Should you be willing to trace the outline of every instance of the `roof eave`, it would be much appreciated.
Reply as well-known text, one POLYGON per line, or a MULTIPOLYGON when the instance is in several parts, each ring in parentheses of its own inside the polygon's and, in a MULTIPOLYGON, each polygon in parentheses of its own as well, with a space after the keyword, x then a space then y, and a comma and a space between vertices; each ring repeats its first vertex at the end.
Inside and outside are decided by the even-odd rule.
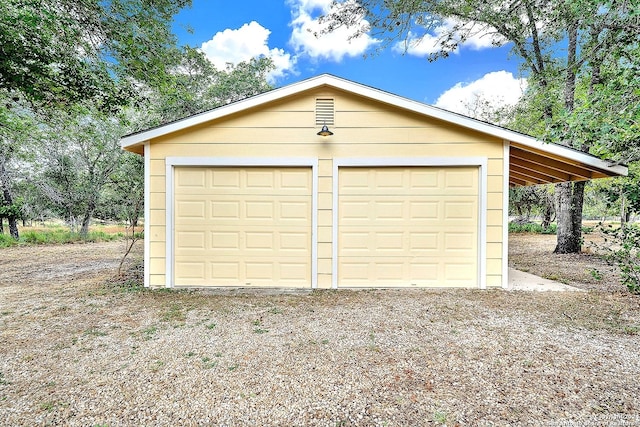
POLYGON ((357 83, 328 74, 324 74, 258 95, 156 128, 123 137, 120 141, 121 147, 124 149, 143 144, 149 140, 236 113, 305 91, 314 89, 325 85, 353 93, 417 113, 441 120, 496 137, 510 142, 514 142, 553 154, 572 159, 601 170, 608 174, 626 176, 628 172, 626 167, 621 165, 615 165, 588 154, 555 144, 546 143, 535 138, 494 125, 480 121, 455 113, 415 101, 371 87, 357 83))

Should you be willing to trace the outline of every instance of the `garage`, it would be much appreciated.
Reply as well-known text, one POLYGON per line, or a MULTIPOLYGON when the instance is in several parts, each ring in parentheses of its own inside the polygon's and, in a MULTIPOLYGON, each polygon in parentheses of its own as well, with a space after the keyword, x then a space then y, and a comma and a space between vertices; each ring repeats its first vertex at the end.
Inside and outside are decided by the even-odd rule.
POLYGON ((430 287, 437 286, 478 287, 478 258, 479 226, 478 209, 479 167, 426 167, 342 167, 338 169, 338 201, 337 205, 338 229, 337 279, 339 287, 430 287))
POLYGON ((183 166, 174 168, 174 245, 175 285, 182 286, 312 287, 312 167, 187 167, 183 166))
POLYGON ((330 75, 321 75, 170 123, 125 136, 121 141, 123 149, 145 156, 144 286, 151 288, 178 287, 303 288, 311 289, 464 287, 482 289, 508 287, 508 207, 509 187, 602 178, 627 174, 627 168, 573 150, 330 75))

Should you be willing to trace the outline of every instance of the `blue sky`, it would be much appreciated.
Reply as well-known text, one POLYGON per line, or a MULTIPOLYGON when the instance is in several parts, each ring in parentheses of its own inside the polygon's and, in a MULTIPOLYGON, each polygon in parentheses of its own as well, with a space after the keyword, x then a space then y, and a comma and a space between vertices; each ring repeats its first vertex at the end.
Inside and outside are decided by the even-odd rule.
POLYGON ((311 34, 318 29, 317 17, 329 10, 331 0, 193 0, 193 5, 176 16, 174 30, 181 43, 200 48, 217 67, 223 67, 226 62, 236 63, 259 55, 270 56, 278 67, 270 77, 272 85, 279 87, 323 73, 328 73, 412 99, 470 115, 469 107, 477 97, 496 103, 514 103, 521 94, 524 83, 519 77, 518 64, 515 59, 509 59, 509 46, 492 47, 489 35, 473 38, 448 58, 431 63, 426 60, 427 52, 431 50, 437 37, 437 29, 407 51, 403 48, 392 46, 376 54, 377 41, 370 33, 350 42, 346 40, 346 32, 337 32, 320 38, 311 34))

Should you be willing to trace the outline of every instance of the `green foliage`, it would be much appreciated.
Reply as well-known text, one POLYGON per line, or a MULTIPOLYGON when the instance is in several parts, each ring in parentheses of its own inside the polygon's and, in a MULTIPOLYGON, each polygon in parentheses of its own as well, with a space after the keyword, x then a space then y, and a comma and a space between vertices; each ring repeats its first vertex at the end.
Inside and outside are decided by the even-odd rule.
POLYGON ((189 0, 158 0, 153 2, 138 0, 114 0, 103 2, 92 0, 3 0, 0 16, 0 87, 22 93, 27 99, 44 107, 63 106, 88 100, 103 110, 109 110, 114 106, 127 104, 136 94, 135 86, 142 81, 155 87, 165 84, 167 72, 175 65, 176 37, 171 31, 172 18, 180 9, 191 4, 189 0))
POLYGON ((21 211, 20 206, 14 203, 15 204, 7 205, 0 205, 0 217, 18 217, 18 219, 21 215, 21 211))
POLYGON ((0 233, 0 248, 3 248, 13 246, 17 244, 18 242, 9 235, 0 233))
POLYGON ((28 230, 22 233, 18 241, 5 234, 0 234, 0 248, 23 244, 30 244, 34 245, 45 244, 65 244, 74 243, 101 242, 118 240, 123 238, 123 233, 107 233, 103 231, 89 231, 85 237, 79 233, 70 231, 61 227, 42 230, 28 230))
POLYGON ((526 233, 549 234, 555 234, 557 226, 556 224, 550 224, 548 228, 545 229, 542 225, 534 222, 524 222, 526 223, 515 222, 511 221, 508 227, 510 233, 526 233))
POLYGON ((552 221, 555 214, 555 208, 553 194, 553 187, 549 185, 537 185, 539 186, 519 187, 513 187, 509 189, 509 214, 516 215, 520 218, 527 219, 534 215, 541 215, 546 217, 548 222, 552 221))
MULTIPOLYGON (((102 2, 91 0, 4 0, 0 8, 0 126, 0 216, 13 218, 11 232, 17 234, 16 218, 44 220, 52 217, 64 219, 73 232, 80 230, 90 240, 105 238, 87 233, 92 217, 129 222, 134 227, 143 211, 144 196, 143 157, 121 151, 119 140, 123 134, 147 128, 236 101, 271 89, 266 75, 274 66, 269 58, 255 59, 218 71, 199 49, 177 46, 172 29, 172 17, 181 9, 191 4, 191 0, 117 0, 102 2)), ((72 232, 65 237, 29 233, 21 242, 39 243, 71 241, 75 238, 72 232)), ((0 245, 7 245, 5 237, 1 237, 0 245)))
POLYGON ((78 226, 81 233, 86 234, 93 214, 101 199, 110 176, 118 167, 123 153, 119 146, 119 138, 124 133, 125 127, 121 118, 104 114, 92 108, 76 107, 52 116, 47 124, 42 123, 44 143, 38 145, 37 152, 40 159, 35 180, 41 196, 48 201, 52 210, 60 217, 65 219, 74 232, 78 226))
POLYGON ((139 104, 137 111, 131 111, 129 117, 132 130, 137 131, 180 119, 271 90, 272 86, 267 81, 267 73, 272 70, 274 66, 271 59, 265 57, 240 63, 234 66, 230 65, 224 70, 217 70, 201 51, 186 47, 180 57, 180 71, 171 75, 173 83, 158 91, 150 91, 145 101, 139 104))
POLYGON ((127 152, 122 155, 115 169, 109 176, 97 205, 94 216, 102 220, 125 221, 131 226, 136 226, 139 219, 143 212, 144 196, 144 161, 142 156, 127 152))
POLYGON ((633 224, 626 224, 621 227, 606 226, 600 223, 598 228, 605 236, 605 244, 601 247, 605 252, 608 261, 618 266, 620 270, 622 282, 632 294, 640 295, 640 226, 633 224))
MULTIPOLYGON (((398 42, 407 49, 421 41, 432 44, 428 60, 435 61, 456 52, 471 38, 481 35, 497 46, 509 44, 527 76, 528 88, 522 103, 515 111, 515 119, 507 126, 550 142, 566 145, 584 152, 590 152, 618 161, 629 161, 640 157, 640 46, 638 42, 639 14, 637 6, 626 0, 563 2, 528 0, 513 2, 494 0, 475 2, 463 0, 415 1, 360 0, 356 2, 340 2, 321 20, 327 33, 342 27, 355 36, 366 33, 382 40, 378 47, 385 48, 398 42)), ((579 251, 579 225, 582 219, 582 183, 557 186, 559 210, 557 251, 561 253, 579 251)))
POLYGON ((600 207, 600 211, 597 216, 616 216, 621 218, 622 222, 626 222, 631 215, 640 213, 640 163, 633 163, 628 166, 629 174, 625 177, 619 177, 608 179, 596 180, 591 183, 585 196, 591 198, 586 202, 600 207))

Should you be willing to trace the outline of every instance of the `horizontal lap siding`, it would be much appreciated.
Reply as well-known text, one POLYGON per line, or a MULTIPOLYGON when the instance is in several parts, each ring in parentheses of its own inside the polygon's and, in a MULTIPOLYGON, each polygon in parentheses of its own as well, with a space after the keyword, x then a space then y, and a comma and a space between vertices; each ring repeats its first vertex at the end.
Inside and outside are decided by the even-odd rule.
POLYGON ((199 157, 266 157, 273 158, 310 157, 319 159, 318 212, 318 287, 331 287, 332 208, 333 158, 381 157, 412 158, 471 157, 488 157, 488 180, 485 195, 487 199, 487 286, 501 286, 502 243, 503 176, 503 141, 438 120, 399 110, 389 105, 367 100, 336 90, 316 90, 210 123, 205 124, 152 140, 150 148, 150 265, 150 281, 152 286, 164 286, 165 282, 165 158, 178 156, 199 157), (335 98, 335 126, 330 127, 335 134, 327 139, 316 135, 319 129, 315 124, 315 99, 319 97, 335 98))

